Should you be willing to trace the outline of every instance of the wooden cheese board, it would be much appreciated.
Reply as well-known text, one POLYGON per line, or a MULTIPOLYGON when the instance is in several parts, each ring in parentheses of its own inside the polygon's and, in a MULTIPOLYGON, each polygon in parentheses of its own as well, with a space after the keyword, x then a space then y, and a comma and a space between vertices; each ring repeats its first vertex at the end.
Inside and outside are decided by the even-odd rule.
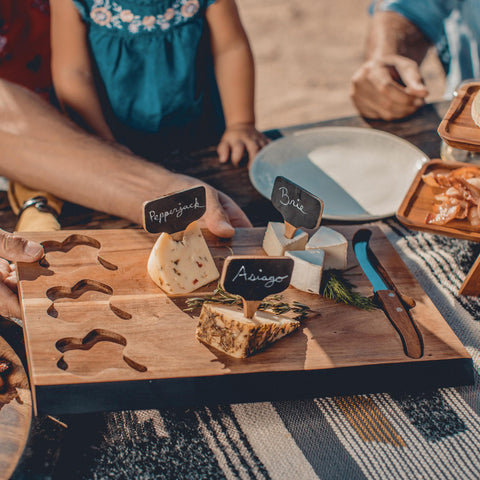
MULTIPOLYGON (((419 389, 473 383, 473 370, 470 356, 378 227, 372 226, 371 247, 401 294, 414 299, 417 305, 410 312, 421 334, 424 346, 423 356, 417 360, 406 356, 399 336, 382 310, 364 311, 289 287, 283 294, 285 302, 296 300, 309 306, 313 312, 296 332, 280 340, 264 351, 245 359, 235 359, 197 342, 195 332, 199 312, 185 313, 185 296, 167 296, 151 280, 146 271, 147 258, 157 237, 142 230, 95 230, 27 233, 28 238, 43 242, 47 256, 37 264, 18 264, 19 293, 23 314, 25 340, 36 413, 68 413, 106 410, 197 405, 293 398, 359 392, 419 389)), ((205 231, 205 237, 219 269, 228 255, 261 255, 265 228, 238 229, 232 240, 217 239, 205 231)), ((348 253, 349 277, 360 293, 372 294, 372 287, 356 262, 351 246, 348 253)), ((350 240, 359 226, 335 227, 350 240)), ((214 282, 188 295, 193 298, 212 291, 216 286, 214 282)))
POLYGON ((461 86, 453 99, 447 112, 443 118, 438 128, 438 133, 443 140, 451 147, 474 152, 480 152, 480 129, 474 122, 472 118, 471 111, 472 103, 473 99, 480 89, 480 82, 472 82, 461 86))
POLYGON ((399 221, 411 229, 473 241, 480 242, 480 228, 473 226, 465 219, 454 219, 444 225, 438 225, 426 223, 427 214, 431 213, 434 202, 434 196, 439 193, 441 189, 429 186, 422 180, 422 176, 431 172, 450 171, 463 167, 472 167, 472 164, 457 162, 446 162, 437 159, 424 164, 418 172, 396 214, 399 221))

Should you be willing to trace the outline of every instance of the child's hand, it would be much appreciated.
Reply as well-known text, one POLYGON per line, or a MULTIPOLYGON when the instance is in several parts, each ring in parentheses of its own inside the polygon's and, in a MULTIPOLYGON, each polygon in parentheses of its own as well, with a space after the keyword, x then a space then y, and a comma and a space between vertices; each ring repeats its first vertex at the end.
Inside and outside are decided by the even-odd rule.
POLYGON ((261 132, 257 131, 254 125, 249 123, 237 124, 227 127, 223 135, 217 148, 220 163, 226 163, 230 157, 233 164, 237 166, 240 162, 245 152, 248 151, 249 163, 253 160, 258 151, 262 149, 270 140, 265 137, 261 132))

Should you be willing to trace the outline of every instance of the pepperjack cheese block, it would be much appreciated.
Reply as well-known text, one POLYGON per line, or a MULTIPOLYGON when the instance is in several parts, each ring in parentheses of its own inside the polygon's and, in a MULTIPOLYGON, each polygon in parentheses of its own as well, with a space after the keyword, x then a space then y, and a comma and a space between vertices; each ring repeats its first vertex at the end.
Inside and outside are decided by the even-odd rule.
POLYGON ((202 233, 196 222, 192 222, 186 229, 182 240, 175 241, 169 233, 162 233, 157 240, 151 252, 147 266, 148 273, 154 282, 168 294, 178 294, 191 292, 219 278, 219 273, 202 233))
POLYGON ((308 293, 319 294, 322 276, 325 253, 322 249, 313 249, 315 250, 295 251, 288 251, 284 254, 294 260, 294 265, 290 283, 294 287, 308 293))
POLYGON ((324 270, 333 269, 337 269, 344 270, 347 266, 347 253, 348 243, 345 237, 340 233, 328 227, 320 227, 312 236, 306 245, 306 250, 322 249, 325 253, 323 268, 324 270))
POLYGON ((281 222, 269 222, 267 228, 262 245, 265 252, 270 256, 283 256, 287 250, 304 250, 308 239, 308 233, 298 229, 292 239, 286 238, 284 234, 285 230, 285 225, 281 222))
POLYGON ((300 322, 290 318, 263 311, 256 311, 252 319, 247 319, 240 308, 235 306, 207 303, 203 303, 196 332, 196 337, 199 341, 236 358, 245 358, 263 349, 299 328, 300 322))

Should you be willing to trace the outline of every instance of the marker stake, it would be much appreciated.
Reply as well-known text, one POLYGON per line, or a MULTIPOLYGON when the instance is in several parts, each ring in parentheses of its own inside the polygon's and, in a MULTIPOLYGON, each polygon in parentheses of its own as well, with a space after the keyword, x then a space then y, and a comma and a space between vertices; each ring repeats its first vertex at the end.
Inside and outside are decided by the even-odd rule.
POLYGON ((241 297, 243 305, 243 313, 245 318, 252 319, 263 299, 267 296, 279 293, 289 287, 294 261, 286 256, 276 257, 254 256, 228 256, 224 263, 220 283, 223 289, 227 292, 241 297))

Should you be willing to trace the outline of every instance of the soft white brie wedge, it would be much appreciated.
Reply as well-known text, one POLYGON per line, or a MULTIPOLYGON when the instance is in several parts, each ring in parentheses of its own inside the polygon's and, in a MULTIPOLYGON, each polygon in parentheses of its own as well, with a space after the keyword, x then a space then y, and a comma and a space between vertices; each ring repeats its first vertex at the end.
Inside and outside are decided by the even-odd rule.
POLYGON ((323 270, 334 269, 344 270, 347 266, 347 253, 348 243, 345 237, 340 233, 328 227, 320 227, 312 236, 306 245, 307 250, 321 249, 325 251, 325 256, 323 266, 323 270))
POLYGON ((308 293, 319 294, 324 262, 325 252, 321 249, 313 249, 315 250, 295 251, 288 251, 284 254, 294 260, 294 266, 290 282, 293 287, 308 293))
POLYGON ((262 245, 265 252, 270 256, 283 256, 287 250, 304 250, 308 239, 308 234, 301 230, 297 230, 293 238, 291 239, 286 238, 284 234, 285 230, 284 222, 269 222, 267 228, 262 245))
POLYGON ((265 348, 281 338, 296 330, 300 325, 299 321, 282 316, 263 311, 257 311, 252 319, 245 318, 241 309, 234 306, 204 303, 201 312, 196 332, 196 338, 206 344, 236 358, 244 358, 265 348))
POLYGON ((191 292, 219 278, 219 273, 202 233, 196 222, 192 222, 186 229, 182 240, 176 241, 167 233, 162 233, 157 240, 151 252, 148 262, 147 269, 150 276, 155 283, 166 292, 170 294, 179 294, 191 292))

